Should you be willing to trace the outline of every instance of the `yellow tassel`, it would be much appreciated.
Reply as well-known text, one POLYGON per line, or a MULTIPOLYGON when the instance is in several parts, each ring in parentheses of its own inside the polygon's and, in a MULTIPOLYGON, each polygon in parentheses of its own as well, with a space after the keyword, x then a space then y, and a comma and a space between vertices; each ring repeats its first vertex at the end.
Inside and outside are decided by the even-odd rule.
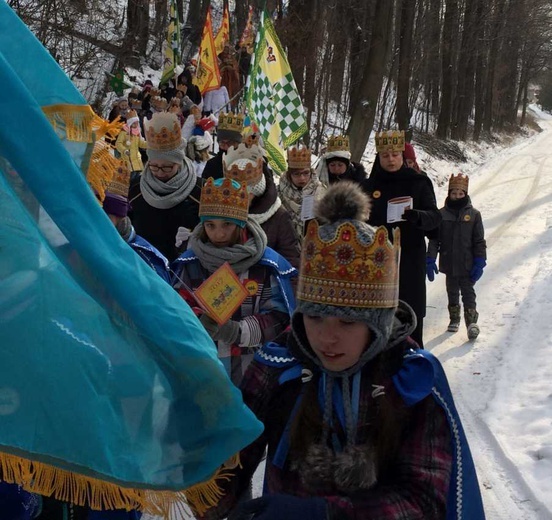
POLYGON ((93 148, 89 158, 81 166, 91 187, 98 195, 102 203, 104 199, 106 187, 112 179, 119 162, 112 154, 114 146, 104 138, 114 140, 124 124, 117 118, 114 122, 109 122, 96 115, 89 105, 57 104, 41 108, 59 136, 73 142, 89 143, 93 148))
POLYGON ((182 518, 192 518, 192 511, 202 514, 216 505, 223 495, 218 483, 222 480, 229 480, 232 476, 232 472, 239 464, 239 453, 234 456, 217 471, 210 480, 193 486, 185 490, 177 491, 142 489, 123 487, 119 485, 65 470, 40 462, 33 461, 17 456, 0 452, 0 472, 5 482, 16 484, 28 491, 96 510, 111 510, 115 509, 134 510, 161 516, 167 520, 182 518))

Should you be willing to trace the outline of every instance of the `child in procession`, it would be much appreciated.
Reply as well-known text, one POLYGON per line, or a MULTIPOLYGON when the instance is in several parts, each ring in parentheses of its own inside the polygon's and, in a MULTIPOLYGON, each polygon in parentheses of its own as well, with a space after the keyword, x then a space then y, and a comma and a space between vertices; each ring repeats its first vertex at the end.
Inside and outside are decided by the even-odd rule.
POLYGON ((420 349, 409 337, 416 324, 416 316, 409 306, 397 299, 401 232, 393 230, 393 244, 385 227, 375 228, 367 224, 369 200, 353 182, 342 182, 329 188, 316 209, 317 219, 309 224, 303 246, 297 295, 298 301, 288 336, 263 346, 255 355, 241 385, 244 401, 264 424, 264 434, 240 453, 241 464, 221 485, 223 494, 216 506, 195 513, 203 520, 222 519, 230 513, 235 520, 320 520, 367 519, 408 520, 421 519, 485 519, 474 465, 443 369, 433 354, 420 349), (243 503, 243 494, 268 447, 263 496, 243 503))
POLYGON ((250 293, 227 323, 220 325, 207 314, 200 313, 200 321, 217 345, 219 356, 232 380, 236 385, 240 383, 247 366, 252 360, 254 351, 264 343, 277 337, 287 326, 295 305, 290 279, 296 275, 296 270, 282 257, 267 246, 267 238, 259 224, 248 218, 249 199, 246 186, 232 179, 209 179, 202 190, 199 209, 200 223, 189 238, 188 250, 175 260, 172 265, 175 275, 175 286, 190 304, 197 307, 188 291, 196 289, 227 261, 250 293))
POLYGON ((447 331, 458 332, 461 317, 459 297, 461 293, 464 307, 464 317, 469 340, 476 339, 480 332, 476 307, 475 283, 481 278, 486 262, 486 244, 481 213, 473 207, 468 193, 469 179, 467 175, 457 174, 450 177, 447 197, 444 207, 440 209, 442 220, 439 230, 439 238, 430 240, 427 255, 427 277, 431 282, 440 269, 446 276, 446 284, 450 322, 447 331), (439 270, 435 263, 439 253, 439 270))

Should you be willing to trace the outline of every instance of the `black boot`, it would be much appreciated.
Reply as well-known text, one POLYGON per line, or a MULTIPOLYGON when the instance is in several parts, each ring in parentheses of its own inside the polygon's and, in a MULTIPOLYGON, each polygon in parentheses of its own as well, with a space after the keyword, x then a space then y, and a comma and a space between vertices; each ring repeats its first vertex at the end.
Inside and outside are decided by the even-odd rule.
POLYGON ((449 305, 448 308, 449 312, 450 320, 447 331, 452 332, 457 332, 459 328, 460 320, 460 305, 449 305))
POLYGON ((478 317, 478 312, 474 309, 465 309, 464 313, 465 321, 467 329, 468 337, 471 341, 477 338, 480 332, 479 326, 477 325, 478 317))

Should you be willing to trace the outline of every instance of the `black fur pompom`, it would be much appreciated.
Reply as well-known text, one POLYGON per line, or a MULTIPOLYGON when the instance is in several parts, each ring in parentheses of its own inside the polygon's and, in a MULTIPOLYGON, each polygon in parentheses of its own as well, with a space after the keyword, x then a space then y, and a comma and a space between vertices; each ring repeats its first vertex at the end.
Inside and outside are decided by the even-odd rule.
POLYGON ((370 213, 371 202, 369 197, 364 193, 358 183, 347 181, 341 181, 331 186, 319 201, 316 207, 315 213, 318 220, 324 224, 332 223, 343 219, 363 221, 367 221, 370 213))

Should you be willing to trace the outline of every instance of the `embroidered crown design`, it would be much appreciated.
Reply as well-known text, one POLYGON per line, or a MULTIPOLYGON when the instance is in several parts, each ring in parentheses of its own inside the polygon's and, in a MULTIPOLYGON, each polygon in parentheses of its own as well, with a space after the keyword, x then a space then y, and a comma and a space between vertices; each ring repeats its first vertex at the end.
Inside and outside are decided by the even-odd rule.
POLYGON ((174 113, 163 112, 159 113, 155 113, 150 120, 145 120, 144 124, 146 140, 150 149, 154 150, 165 151, 177 149, 181 144, 181 129, 179 121, 177 117, 174 113))
POLYGON ((248 217, 248 211, 249 201, 246 184, 240 184, 239 188, 234 187, 232 179, 224 178, 220 186, 216 186, 213 178, 209 178, 203 187, 201 193, 199 211, 199 216, 226 218, 234 219, 245 222, 248 217))
POLYGON ((121 160, 117 160, 117 166, 113 174, 112 180, 110 182, 106 187, 106 191, 112 194, 118 195, 127 199, 128 195, 130 180, 130 171, 126 163, 121 160))
POLYGON ((459 189, 464 191, 468 194, 469 178, 467 175, 461 173, 455 174, 457 175, 452 174, 449 179, 449 184, 448 189, 449 191, 453 189, 459 189))
POLYGON ((376 146, 376 150, 378 153, 389 152, 403 152, 405 149, 405 135, 404 131, 384 131, 382 132, 376 132, 375 138, 376 146))
POLYGON ((309 148, 305 146, 293 146, 287 149, 287 160, 289 169, 294 169, 301 170, 310 169, 311 165, 311 153, 309 148))
POLYGON ((263 160, 262 149, 257 145, 247 146, 242 142, 238 147, 231 147, 223 157, 223 166, 224 176, 250 186, 257 184, 260 181, 263 174, 263 160))
POLYGON ((332 136, 328 139, 326 153, 341 151, 348 152, 350 151, 349 140, 349 136, 340 135, 332 136))
POLYGON ((400 244, 400 229, 393 230, 393 245, 389 240, 387 229, 382 226, 378 228, 371 243, 363 244, 359 239, 357 228, 350 221, 339 225, 334 236, 329 240, 323 240, 319 234, 319 223, 315 219, 309 223, 303 246, 297 296, 301 300, 319 304, 325 304, 343 307, 348 306, 362 308, 392 308, 398 304, 400 244))
POLYGON ((244 115, 239 113, 235 114, 231 112, 226 113, 222 112, 224 113, 220 113, 218 123, 218 129, 221 130, 235 131, 241 134, 243 130, 244 122, 244 115))

